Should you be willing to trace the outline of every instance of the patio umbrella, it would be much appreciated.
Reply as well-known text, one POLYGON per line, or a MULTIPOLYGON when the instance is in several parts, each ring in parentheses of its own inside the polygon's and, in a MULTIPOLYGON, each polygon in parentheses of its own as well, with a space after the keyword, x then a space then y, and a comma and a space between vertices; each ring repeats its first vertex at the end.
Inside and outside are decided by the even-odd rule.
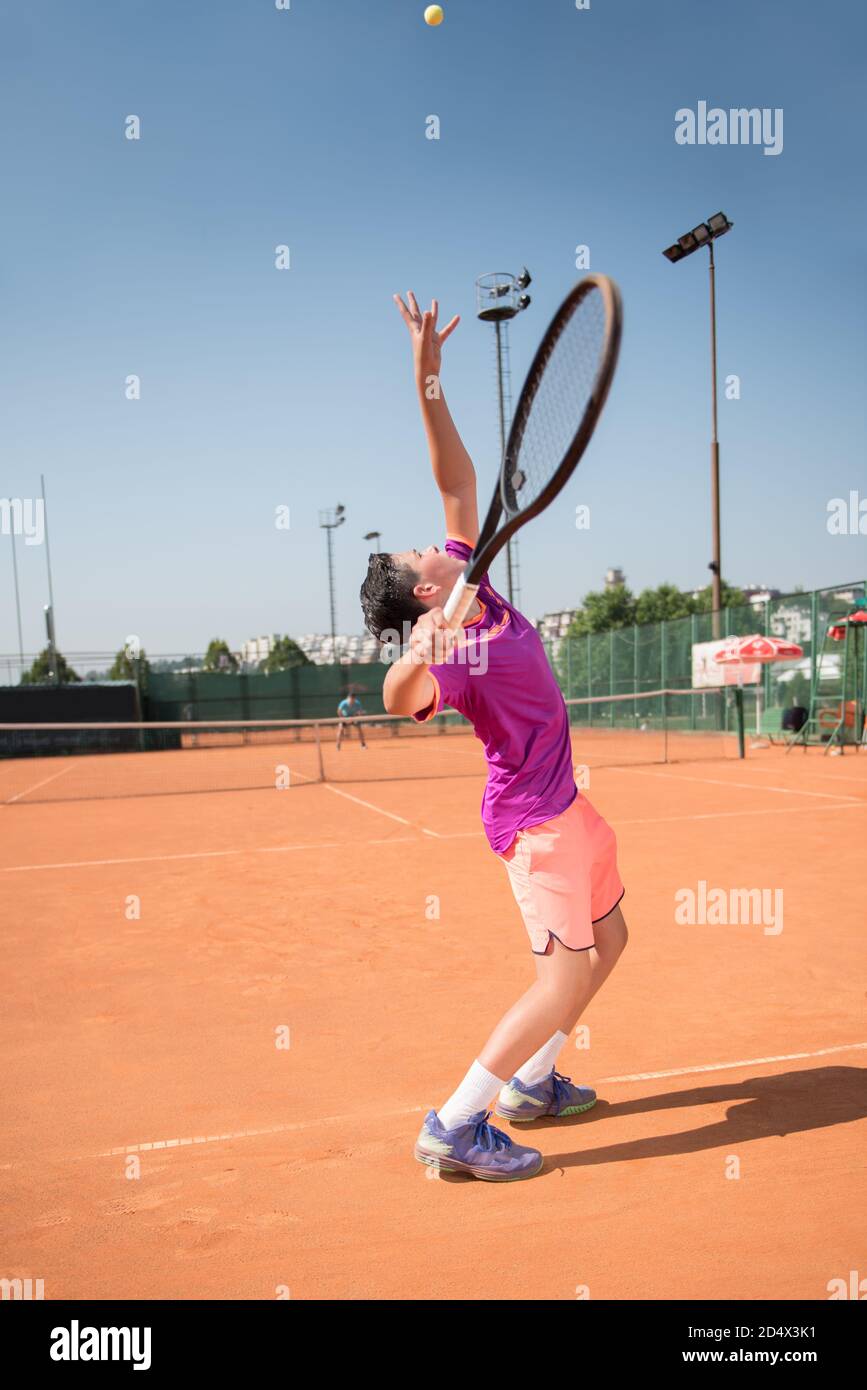
POLYGON ((845 639, 847 626, 855 626, 859 624, 867 624, 867 608, 859 607, 843 618, 835 620, 828 630, 828 635, 835 641, 841 641, 845 639))
MULTIPOLYGON (((746 637, 731 636, 720 649, 713 653, 712 659, 721 666, 730 665, 744 668, 755 665, 798 660, 804 657, 803 648, 798 644, 782 638, 756 634, 746 637)), ((761 687, 758 686, 756 698, 757 732, 761 732, 761 687)))

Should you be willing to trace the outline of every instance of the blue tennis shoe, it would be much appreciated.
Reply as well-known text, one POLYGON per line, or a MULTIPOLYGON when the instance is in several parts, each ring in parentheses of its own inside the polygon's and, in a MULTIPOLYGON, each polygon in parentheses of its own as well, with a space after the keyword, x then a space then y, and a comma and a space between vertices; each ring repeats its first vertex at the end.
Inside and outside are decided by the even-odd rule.
POLYGON ((496 1116, 515 1122, 526 1122, 545 1117, 561 1117, 579 1114, 590 1109, 596 1102, 596 1093, 590 1087, 573 1085, 571 1079, 558 1073, 552 1068, 551 1072, 539 1082, 528 1086, 515 1077, 499 1092, 495 1108, 496 1116))
POLYGON ((490 1112, 480 1111, 465 1122, 449 1130, 444 1129, 435 1111, 431 1110, 426 1116, 415 1145, 414 1155, 417 1160, 442 1172, 462 1172, 487 1181, 512 1181, 532 1177, 540 1171, 543 1161, 541 1153, 533 1148, 519 1145, 499 1129, 489 1124, 490 1112))

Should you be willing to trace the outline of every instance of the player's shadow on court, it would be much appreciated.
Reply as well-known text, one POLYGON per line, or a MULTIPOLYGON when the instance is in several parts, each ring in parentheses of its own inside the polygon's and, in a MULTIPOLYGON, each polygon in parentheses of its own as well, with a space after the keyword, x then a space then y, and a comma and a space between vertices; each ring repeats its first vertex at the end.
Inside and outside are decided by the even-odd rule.
POLYGON ((593 1109, 583 1115, 510 1127, 508 1132, 517 1137, 554 1125, 568 1129, 578 1145, 582 1128, 589 1139, 589 1128, 612 1118, 722 1103, 731 1105, 723 1119, 672 1134, 650 1136, 610 1145, 546 1155, 542 1174, 571 1166, 589 1166, 640 1159, 653 1159, 720 1148, 730 1151, 734 1146, 767 1137, 793 1134, 851 1122, 867 1114, 867 1070, 851 1067, 826 1067, 758 1077, 731 1084, 713 1083, 679 1091, 618 1102, 601 1099, 593 1109))

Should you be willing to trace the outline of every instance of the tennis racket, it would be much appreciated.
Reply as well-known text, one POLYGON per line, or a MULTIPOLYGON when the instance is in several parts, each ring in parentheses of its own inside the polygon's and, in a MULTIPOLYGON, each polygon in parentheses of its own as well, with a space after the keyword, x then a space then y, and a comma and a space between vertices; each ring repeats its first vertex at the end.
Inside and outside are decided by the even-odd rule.
POLYGON ((590 274, 575 285, 556 313, 535 356, 518 401, 492 502, 473 553, 443 608, 446 625, 457 632, 493 559, 523 525, 547 508, 564 487, 586 449, 606 401, 618 358, 622 324, 622 304, 617 284, 607 276, 590 274))

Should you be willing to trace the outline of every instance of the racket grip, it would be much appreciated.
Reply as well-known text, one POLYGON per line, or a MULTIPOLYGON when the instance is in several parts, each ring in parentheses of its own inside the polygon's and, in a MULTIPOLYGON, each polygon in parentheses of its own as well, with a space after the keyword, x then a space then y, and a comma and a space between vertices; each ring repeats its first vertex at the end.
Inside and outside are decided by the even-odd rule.
POLYGON ((447 626, 452 632, 458 631, 478 592, 479 586, 467 583, 461 574, 446 603, 443 611, 447 626))

